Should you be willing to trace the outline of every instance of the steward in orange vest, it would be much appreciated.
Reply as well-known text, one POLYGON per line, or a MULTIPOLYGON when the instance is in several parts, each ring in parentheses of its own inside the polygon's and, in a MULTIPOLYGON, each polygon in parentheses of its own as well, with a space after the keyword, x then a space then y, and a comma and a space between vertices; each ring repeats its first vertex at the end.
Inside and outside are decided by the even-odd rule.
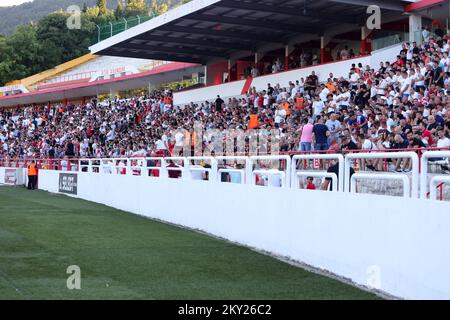
POLYGON ((28 180, 28 188, 29 190, 33 190, 36 188, 38 173, 37 167, 35 161, 33 160, 31 164, 29 164, 27 168, 28 180))

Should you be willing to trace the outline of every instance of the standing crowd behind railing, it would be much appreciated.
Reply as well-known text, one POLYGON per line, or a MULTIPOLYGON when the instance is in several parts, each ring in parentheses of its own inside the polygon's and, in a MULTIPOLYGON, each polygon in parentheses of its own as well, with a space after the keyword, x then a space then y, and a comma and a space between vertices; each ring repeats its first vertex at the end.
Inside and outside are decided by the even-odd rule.
POLYGON ((444 185, 450 183, 450 176, 434 168, 436 165, 449 164, 450 149, 427 151, 421 149, 384 152, 353 152, 345 154, 315 153, 298 153, 294 155, 223 156, 154 157, 114 158, 87 158, 8 160, 0 159, 0 166, 11 168, 25 168, 36 164, 38 169, 83 172, 95 174, 112 174, 188 180, 203 180, 276 187, 314 190, 318 189, 343 192, 376 193, 366 187, 369 185, 384 183, 384 195, 400 195, 407 198, 416 198, 420 195, 424 199, 429 198, 436 199, 437 189, 441 190, 439 199, 443 201, 444 185), (368 167, 372 161, 379 161, 383 172, 369 172, 368 167), (394 172, 398 162, 409 164, 409 170, 401 172, 394 172), (389 188, 397 188, 396 192, 389 192, 389 188))
MULTIPOLYGON (((7 159, 83 157, 104 158, 163 155, 179 156, 179 150, 197 146, 201 154, 223 155, 226 141, 233 140, 244 144, 244 148, 231 152, 255 152, 249 148, 254 138, 270 141, 276 150, 264 146, 256 150, 256 154, 292 152, 298 151, 339 152, 362 149, 368 151, 426 148, 450 148, 450 40, 446 37, 432 38, 420 45, 405 43, 395 62, 385 62, 378 66, 351 65, 348 77, 336 78, 331 72, 326 83, 319 83, 317 75, 313 72, 305 79, 299 79, 284 88, 279 85, 268 85, 266 90, 261 91, 251 88, 245 98, 230 98, 226 102, 218 96, 213 103, 207 102, 174 108, 170 91, 155 91, 146 96, 102 101, 93 100, 83 105, 63 104, 4 109, 0 110, 0 157, 7 159), (203 129, 200 135, 195 132, 196 123, 203 129)), ((407 172, 411 164, 397 160, 395 170, 407 172)), ((381 171, 380 160, 368 161, 367 167, 374 171, 381 171)), ((449 170, 444 162, 442 170, 449 170)))

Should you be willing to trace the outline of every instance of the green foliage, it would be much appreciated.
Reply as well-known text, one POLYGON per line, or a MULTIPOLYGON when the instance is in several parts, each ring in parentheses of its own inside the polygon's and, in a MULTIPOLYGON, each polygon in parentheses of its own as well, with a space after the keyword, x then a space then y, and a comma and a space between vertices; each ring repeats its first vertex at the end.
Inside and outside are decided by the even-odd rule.
POLYGON ((99 9, 99 15, 102 16, 106 14, 107 14, 107 5, 106 0, 98 0, 97 2, 97 6, 99 9))
POLYGON ((148 13, 147 6, 144 0, 127 0, 126 6, 125 9, 126 16, 132 16, 143 15, 147 13, 148 13))
MULTIPOLYGON (((40 43, 37 38, 36 31, 36 27, 31 25, 25 25, 23 26, 19 26, 13 35, 0 42, 0 46, 3 46, 2 50, 2 60, 0 64, 0 77, 2 83, 16 79, 20 79, 40 71, 40 66, 45 65, 45 57, 47 49, 44 47, 45 43, 40 43)), ((48 48, 51 50, 56 48, 48 48)))
POLYGON ((114 13, 115 17, 117 20, 121 19, 125 17, 125 10, 123 6, 122 1, 119 1, 114 13))
POLYGON ((171 0, 152 0, 151 9, 151 11, 157 15, 160 15, 166 12, 172 5, 172 4, 171 0))
POLYGON ((92 31, 94 31, 95 25, 86 15, 82 15, 81 25, 81 29, 68 29, 66 24, 69 14, 62 12, 58 12, 49 15, 39 21, 37 25, 37 39, 41 42, 47 41, 55 45, 55 47, 60 49, 61 55, 59 61, 61 62, 73 59, 89 52, 87 49, 90 44, 92 31))

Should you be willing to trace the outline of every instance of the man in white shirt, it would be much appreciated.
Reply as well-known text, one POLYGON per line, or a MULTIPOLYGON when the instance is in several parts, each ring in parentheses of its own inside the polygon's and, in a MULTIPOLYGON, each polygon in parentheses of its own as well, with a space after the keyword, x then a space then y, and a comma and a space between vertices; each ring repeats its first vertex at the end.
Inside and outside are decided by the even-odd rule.
POLYGON ((358 81, 360 78, 359 74, 353 69, 352 68, 350 75, 350 83, 352 88, 355 89, 357 85, 358 81))
POLYGON ((312 107, 313 107, 313 112, 314 118, 316 118, 320 115, 324 108, 324 102, 319 99, 321 98, 317 95, 315 98, 315 102, 314 100, 312 107))
POLYGON ((343 88, 341 94, 338 95, 336 101, 341 110, 341 108, 348 108, 350 101, 351 97, 351 93, 350 92, 347 88, 343 88))
POLYGON ((287 113, 285 109, 280 105, 276 111, 275 114, 275 120, 274 118, 275 123, 280 124, 284 123, 287 113))
POLYGON ((406 97, 408 98, 410 94, 411 82, 411 78, 409 78, 407 72, 403 72, 401 78, 399 79, 400 85, 400 89, 401 87, 400 94, 403 96, 401 97, 406 97))
POLYGON ((437 148, 449 148, 450 146, 450 139, 445 136, 445 132, 444 129, 440 129, 438 132, 438 135, 439 139, 437 142, 437 148))
POLYGON ((259 75, 259 70, 254 66, 251 70, 251 74, 252 78, 258 77, 259 75))
POLYGON ((324 102, 327 101, 327 97, 330 92, 330 91, 323 83, 321 86, 321 90, 319 94, 320 98, 320 100, 324 102))
POLYGON ((337 120, 337 115, 334 113, 333 112, 330 116, 330 118, 325 124, 328 128, 331 134, 330 135, 330 139, 333 137, 335 137, 338 142, 338 140, 342 130, 341 124, 339 120, 337 120))

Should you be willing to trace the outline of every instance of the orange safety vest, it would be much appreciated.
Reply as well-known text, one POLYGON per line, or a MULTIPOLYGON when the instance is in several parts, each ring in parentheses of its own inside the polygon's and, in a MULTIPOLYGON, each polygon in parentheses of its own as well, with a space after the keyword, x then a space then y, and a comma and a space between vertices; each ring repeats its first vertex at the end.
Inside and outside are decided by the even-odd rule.
POLYGON ((37 173, 37 169, 36 164, 30 164, 28 167, 28 176, 35 176, 39 173, 37 173))
POLYGON ((286 111, 286 115, 289 116, 291 114, 289 106, 290 106, 289 103, 285 102, 282 104, 283 109, 286 111))
POLYGON ((333 84, 335 83, 329 82, 328 82, 326 86, 329 90, 331 92, 329 93, 334 93, 336 89, 335 85, 333 84))
POLYGON ((258 128, 259 124, 258 123, 258 116, 255 114, 251 114, 249 119, 248 128, 250 129, 254 129, 258 128))

